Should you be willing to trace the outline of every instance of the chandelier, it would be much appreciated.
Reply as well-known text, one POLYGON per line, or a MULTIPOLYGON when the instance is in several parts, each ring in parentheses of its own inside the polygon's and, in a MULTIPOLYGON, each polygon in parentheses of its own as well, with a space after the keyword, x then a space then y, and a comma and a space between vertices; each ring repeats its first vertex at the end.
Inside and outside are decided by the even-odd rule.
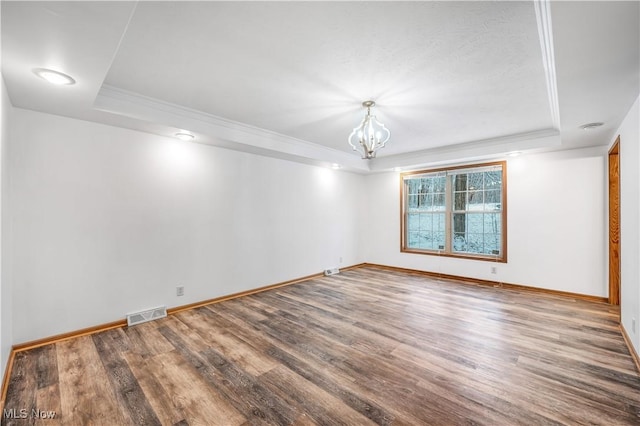
POLYGON ((353 149, 361 153, 363 159, 370 159, 375 158, 377 150, 384 147, 390 136, 390 131, 371 114, 371 108, 375 106, 375 102, 370 100, 361 103, 367 110, 366 114, 359 126, 355 127, 349 136, 348 141, 353 149))

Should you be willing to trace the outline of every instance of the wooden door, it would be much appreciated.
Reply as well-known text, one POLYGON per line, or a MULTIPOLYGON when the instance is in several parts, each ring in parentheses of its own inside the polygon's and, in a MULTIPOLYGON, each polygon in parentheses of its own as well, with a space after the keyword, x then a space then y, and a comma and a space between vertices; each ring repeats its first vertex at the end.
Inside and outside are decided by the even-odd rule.
POLYGON ((620 198, 620 177, 619 173, 620 163, 620 138, 619 135, 609 153, 608 161, 609 165, 609 178, 608 182, 609 190, 609 303, 613 305, 620 305, 620 198))

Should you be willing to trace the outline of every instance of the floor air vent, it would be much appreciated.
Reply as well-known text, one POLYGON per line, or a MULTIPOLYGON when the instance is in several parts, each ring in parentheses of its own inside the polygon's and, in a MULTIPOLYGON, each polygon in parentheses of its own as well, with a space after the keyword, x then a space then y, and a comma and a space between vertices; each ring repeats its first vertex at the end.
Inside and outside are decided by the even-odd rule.
POLYGON ((336 268, 332 268, 326 269, 324 271, 324 275, 327 276, 338 274, 340 272, 339 269, 340 268, 334 267, 336 268))
POLYGON ((147 310, 129 314, 127 316, 127 325, 130 326, 139 324, 157 319, 167 317, 166 306, 161 306, 163 307, 159 307, 147 310))

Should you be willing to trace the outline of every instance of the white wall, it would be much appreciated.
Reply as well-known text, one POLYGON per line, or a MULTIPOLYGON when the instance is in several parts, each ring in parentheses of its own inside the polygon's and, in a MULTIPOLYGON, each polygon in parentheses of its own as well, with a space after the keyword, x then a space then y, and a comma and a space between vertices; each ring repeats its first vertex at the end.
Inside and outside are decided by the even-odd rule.
POLYGON ((321 272, 326 267, 362 263, 357 245, 362 176, 274 159, 16 108, 13 112, 10 165, 13 218, 14 291, 14 344, 124 318, 126 313, 160 305, 177 306, 321 272), (185 297, 175 297, 175 286, 185 285, 185 297))
MULTIPOLYGON (((12 113, 10 164, 2 169, 3 187, 9 183, 6 172, 11 174, 12 223, 2 228, 12 230, 12 250, 3 249, 3 284, 8 256, 12 254, 13 302, 13 336, 8 339, 13 344, 121 319, 126 313, 158 305, 176 306, 320 272, 325 267, 360 263, 368 262, 606 297, 606 149, 596 148, 524 156, 508 159, 508 264, 400 253, 399 178, 397 172, 362 176, 170 139, 128 130, 14 108, 12 113), (175 286, 185 285, 186 296, 175 297, 175 286), (490 267, 497 266, 498 274, 490 274, 490 267)), ((635 169, 636 212, 640 200, 635 169)), ((635 249, 636 273, 640 250, 635 249)), ((635 309, 640 303, 636 285, 635 309)), ((635 161, 640 160, 636 141, 635 161)), ((630 273, 623 271, 623 281, 630 273)))
POLYGON ((364 256, 367 262, 468 277, 604 297, 608 294, 606 275, 605 185, 606 167, 605 148, 593 148, 523 156, 510 158, 507 165, 508 211, 508 264, 485 261, 468 260, 400 252, 400 185, 398 172, 366 176, 368 200, 366 207, 369 231, 364 248, 364 256), (497 266, 497 274, 490 274, 493 266, 497 266))
POLYGON ((620 209, 621 283, 621 322, 632 341, 637 353, 640 353, 640 341, 637 323, 635 333, 632 327, 632 319, 640 320, 640 130, 640 98, 638 98, 632 107, 618 130, 617 135, 620 135, 620 209))
POLYGON ((9 225, 11 214, 9 200, 9 169, 8 165, 9 127, 12 106, 7 94, 4 80, 0 75, 0 260, 0 377, 3 377, 13 342, 12 327, 12 314, 13 310, 12 301, 11 268, 10 238, 11 232, 9 225))

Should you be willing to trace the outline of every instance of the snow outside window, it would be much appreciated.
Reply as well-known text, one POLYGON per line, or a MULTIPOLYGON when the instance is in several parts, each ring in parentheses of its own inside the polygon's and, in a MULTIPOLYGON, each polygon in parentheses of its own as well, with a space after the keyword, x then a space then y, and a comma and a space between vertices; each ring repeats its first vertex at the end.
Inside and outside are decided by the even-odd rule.
POLYGON ((402 251, 490 260, 506 262, 506 162, 484 164, 406 173, 402 175, 402 251))

